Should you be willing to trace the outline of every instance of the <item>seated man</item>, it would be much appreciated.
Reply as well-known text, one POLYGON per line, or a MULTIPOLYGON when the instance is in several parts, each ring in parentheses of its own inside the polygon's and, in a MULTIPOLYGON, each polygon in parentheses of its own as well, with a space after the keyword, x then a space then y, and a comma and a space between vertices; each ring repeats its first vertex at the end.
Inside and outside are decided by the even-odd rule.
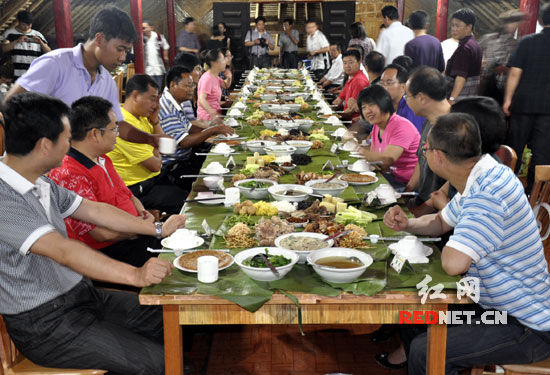
MULTIPOLYGON (((66 188, 91 201, 101 202, 109 204, 152 223, 154 218, 126 186, 115 170, 112 161, 106 154, 114 149, 118 130, 115 113, 110 102, 102 98, 89 96, 80 99, 73 103, 69 118, 71 126, 71 148, 64 158, 61 166, 52 170, 49 177, 60 186, 66 188)), ((159 248, 159 240, 149 236, 136 236, 130 233, 116 232, 106 228, 67 217, 65 221, 69 238, 80 240, 89 246, 104 253, 112 258, 137 266, 142 266, 153 254, 145 250, 148 247, 159 248)))
POLYGON ((197 156, 193 155, 193 148, 202 144, 210 137, 221 134, 234 134, 234 130, 230 127, 223 125, 214 126, 203 129, 192 124, 186 116, 181 104, 192 98, 195 86, 190 69, 183 66, 174 66, 169 71, 166 77, 166 86, 160 100, 160 110, 159 114, 160 124, 164 132, 174 138, 178 143, 175 158, 177 160, 163 158, 163 167, 169 175, 178 180, 180 175, 185 174, 194 174, 198 173, 206 157, 197 156))
POLYGON ((332 64, 330 68, 327 73, 323 76, 319 82, 322 88, 326 90, 341 86, 343 83, 344 77, 344 73, 341 49, 340 45, 336 43, 332 43, 329 48, 329 53, 331 57, 332 64))
POLYGON ((390 64, 385 69, 380 79, 379 84, 385 88, 390 94, 392 98, 393 104, 397 114, 409 120, 415 127, 421 134, 423 124, 425 120, 425 118, 415 115, 408 105, 404 95, 406 90, 405 89, 406 84, 409 74, 401 65, 395 64, 390 64))
MULTIPOLYGON (((117 172, 131 191, 143 204, 148 209, 157 209, 169 213, 179 213, 188 194, 189 193, 168 181, 161 175, 162 159, 158 149, 149 145, 130 142, 117 138, 116 147, 108 154, 117 172)), ((125 121, 129 123, 138 129, 150 134, 163 134, 158 117, 159 106, 158 101, 158 84, 149 76, 140 74, 133 76, 126 84, 126 99, 122 107, 122 111, 125 121), (152 124, 150 119, 156 122, 152 124)))
POLYGON ((141 269, 110 258, 79 241, 68 239, 64 219, 68 217, 102 226, 116 232, 166 237, 185 224, 185 217, 177 215, 162 226, 129 214, 111 205, 87 200, 56 184, 44 175, 53 168, 59 166, 70 146, 71 132, 68 117, 69 109, 61 100, 35 93, 23 93, 10 97, 5 106, 6 155, 0 162, 0 258, 0 310, 11 338, 23 355, 38 365, 62 368, 98 368, 119 374, 164 375, 164 354, 162 342, 162 313, 157 307, 140 305, 135 294, 95 289, 89 279, 141 287, 161 282, 171 271, 171 263, 152 257, 141 269))
POLYGON ((385 58, 381 53, 376 51, 372 51, 365 57, 366 63, 366 68, 369 80, 372 85, 377 84, 379 81, 382 73, 385 66, 385 58))
MULTIPOLYGON (((479 299, 477 309, 471 323, 449 327, 447 333, 446 374, 458 374, 460 370, 477 365, 537 362, 550 355, 550 279, 536 220, 524 191, 522 184, 511 169, 499 163, 489 155, 483 155, 479 127, 471 115, 460 113, 452 113, 440 117, 430 131, 424 150, 431 169, 457 189, 458 193, 440 213, 409 219, 400 207, 394 206, 384 215, 384 223, 393 230, 431 236, 439 236, 454 229, 453 233, 443 249, 441 259, 443 269, 450 275, 465 275, 479 280, 479 299), (485 325, 480 319, 486 310, 497 310, 507 312, 507 324, 485 325)), ((408 351, 408 374, 426 374, 427 334, 423 333, 413 338, 408 351)), ((405 348, 409 346, 403 333, 405 348)))
POLYGON ((355 50, 350 50, 343 53, 343 59, 344 71, 349 77, 343 89, 338 98, 334 100, 333 104, 339 107, 343 105, 344 111, 343 115, 348 118, 359 117, 359 109, 357 103, 357 98, 362 89, 369 86, 369 80, 360 69, 361 63, 361 57, 359 52, 355 50))

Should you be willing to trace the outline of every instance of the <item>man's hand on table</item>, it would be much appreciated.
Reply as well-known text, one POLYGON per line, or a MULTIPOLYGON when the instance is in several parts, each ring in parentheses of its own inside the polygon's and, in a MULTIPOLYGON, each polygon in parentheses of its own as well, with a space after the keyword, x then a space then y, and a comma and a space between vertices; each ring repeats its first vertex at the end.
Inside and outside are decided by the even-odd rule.
POLYGON ((409 221, 407 216, 401 207, 397 206, 393 206, 385 213, 383 221, 386 226, 395 231, 401 231, 405 230, 408 226, 409 221))
POLYGON ((224 125, 218 125, 212 128, 215 134, 222 134, 226 135, 226 136, 235 134, 235 130, 232 128, 228 126, 224 125))
POLYGON ((134 281, 133 285, 137 287, 146 287, 151 285, 160 283, 165 277, 171 274, 173 266, 170 262, 157 258, 150 258, 142 267, 135 269, 134 281))
POLYGON ((162 235, 163 237, 167 237, 174 233, 177 229, 183 228, 185 225, 186 220, 186 216, 184 215, 172 215, 165 221, 162 227, 162 235))

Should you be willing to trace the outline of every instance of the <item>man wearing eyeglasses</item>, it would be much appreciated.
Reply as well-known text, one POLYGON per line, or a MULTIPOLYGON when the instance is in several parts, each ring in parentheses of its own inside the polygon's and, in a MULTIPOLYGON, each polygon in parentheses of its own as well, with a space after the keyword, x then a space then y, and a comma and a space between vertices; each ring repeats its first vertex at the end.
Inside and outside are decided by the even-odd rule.
MULTIPOLYGON (((60 167, 51 170, 49 177, 59 185, 73 191, 82 197, 91 201, 106 203, 151 223, 155 222, 154 218, 126 186, 116 171, 111 160, 106 154, 114 149, 119 129, 111 103, 103 98, 88 95, 74 102, 70 113, 71 135, 71 147, 60 167)), ((69 217, 65 221, 69 238, 78 240, 110 257, 140 268, 153 254, 147 251, 147 247, 157 247, 161 244, 157 238, 150 236, 137 236, 132 233, 123 233, 95 225, 69 217)), ((169 219, 163 226, 165 232, 171 228, 173 219, 169 219)))

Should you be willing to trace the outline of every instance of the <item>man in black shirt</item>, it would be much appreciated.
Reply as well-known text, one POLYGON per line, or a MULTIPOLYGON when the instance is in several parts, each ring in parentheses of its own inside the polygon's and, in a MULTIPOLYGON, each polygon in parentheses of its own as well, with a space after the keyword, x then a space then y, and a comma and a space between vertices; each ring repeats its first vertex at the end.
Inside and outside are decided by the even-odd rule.
MULTIPOLYGON (((550 164, 550 107, 548 100, 550 93, 550 4, 545 4, 540 11, 540 20, 544 28, 540 33, 526 36, 519 43, 518 47, 508 63, 510 70, 506 86, 503 108, 506 115, 511 116, 510 129, 507 142, 516 152, 518 159, 522 158, 524 148, 526 144, 530 146, 532 153, 531 163, 529 168, 526 192, 529 193, 533 183, 535 166, 550 164)), ((516 168, 517 173, 522 163, 518 162, 516 168)))

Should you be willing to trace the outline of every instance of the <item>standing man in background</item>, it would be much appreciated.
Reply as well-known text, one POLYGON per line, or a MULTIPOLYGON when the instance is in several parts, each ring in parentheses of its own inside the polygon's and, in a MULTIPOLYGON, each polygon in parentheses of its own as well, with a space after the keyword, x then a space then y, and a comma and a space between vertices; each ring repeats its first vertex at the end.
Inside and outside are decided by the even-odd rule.
POLYGON ((196 27, 195 20, 191 17, 187 17, 184 21, 184 29, 179 32, 176 41, 176 45, 179 51, 193 53, 197 55, 200 53, 201 47, 200 43, 194 31, 196 27))
POLYGON ((293 26, 294 21, 290 18, 288 18, 283 21, 283 33, 279 36, 280 56, 280 62, 282 67, 286 69, 296 69, 298 66, 298 59, 297 55, 299 40, 299 34, 298 30, 294 29, 293 26))
POLYGON ((169 61, 168 53, 169 49, 169 45, 163 35, 154 31, 154 26, 150 21, 146 20, 142 23, 143 29, 144 43, 145 57, 145 73, 151 76, 162 90, 164 76, 166 72, 165 65, 168 65, 169 61))
POLYGON ((329 58, 328 54, 330 45, 325 35, 318 29, 318 25, 316 21, 311 19, 306 21, 307 43, 307 51, 311 59, 311 70, 315 76, 319 79, 323 76, 330 67, 329 58))
POLYGON ((17 13, 17 19, 18 23, 15 28, 9 29, 2 35, 2 52, 6 53, 11 52, 11 57, 14 69, 14 80, 16 80, 24 74, 28 69, 33 61, 40 55, 51 51, 44 36, 38 31, 32 29, 33 17, 30 12, 24 10, 17 13))
POLYGON ((245 46, 250 48, 250 69, 256 66, 260 68, 266 68, 271 67, 272 63, 269 54, 269 50, 274 50, 274 41, 270 33, 265 30, 265 18, 261 16, 256 18, 255 22, 256 24, 256 28, 247 32, 245 39, 245 46))
POLYGON ((408 42, 405 46, 404 54, 413 60, 413 68, 425 65, 435 68, 442 72, 445 68, 445 62, 442 47, 440 41, 432 35, 427 34, 427 30, 429 23, 429 16, 424 10, 417 10, 410 15, 408 22, 409 25, 413 31, 415 38, 408 42))
POLYGON ((397 8, 388 5, 383 8, 381 12, 384 20, 384 24, 385 28, 381 30, 379 37, 378 37, 376 50, 384 55, 386 63, 390 64, 396 57, 404 54, 405 44, 414 38, 412 30, 402 24, 399 20, 399 14, 397 8))

